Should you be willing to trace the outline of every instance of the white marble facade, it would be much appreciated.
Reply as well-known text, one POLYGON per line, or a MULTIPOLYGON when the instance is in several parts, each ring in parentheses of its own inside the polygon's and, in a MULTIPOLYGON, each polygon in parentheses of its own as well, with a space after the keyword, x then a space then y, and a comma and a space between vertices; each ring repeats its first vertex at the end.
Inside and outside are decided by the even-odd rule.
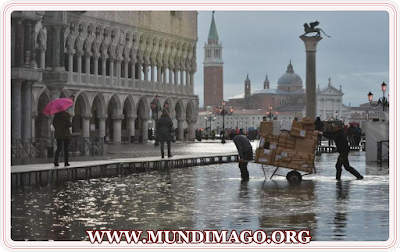
POLYGON ((198 111, 198 96, 194 94, 194 75, 196 71, 197 12, 150 12, 124 12, 122 16, 115 12, 99 12, 35 11, 15 11, 12 16, 12 140, 51 137, 51 125, 52 117, 41 113, 46 104, 56 98, 74 96, 75 102, 69 111, 73 117, 72 132, 83 137, 110 137, 113 142, 120 142, 124 138, 141 135, 145 142, 151 118, 150 104, 157 93, 162 104, 167 101, 170 105, 170 114, 179 130, 178 139, 183 140, 184 127, 188 129, 190 141, 194 139, 194 127, 198 111), (147 23, 142 21, 143 17, 153 21, 147 23))

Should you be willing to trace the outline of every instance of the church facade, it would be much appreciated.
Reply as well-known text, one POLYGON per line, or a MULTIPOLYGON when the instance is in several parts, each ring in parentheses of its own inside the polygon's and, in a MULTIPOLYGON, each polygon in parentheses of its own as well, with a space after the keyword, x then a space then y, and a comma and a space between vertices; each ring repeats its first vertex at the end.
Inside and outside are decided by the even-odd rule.
POLYGON ((40 138, 52 138, 52 117, 41 112, 50 101, 60 97, 72 97, 75 103, 68 111, 73 117, 72 133, 84 137, 109 137, 115 143, 140 136, 143 141, 148 140, 148 129, 151 122, 150 104, 155 95, 159 95, 161 103, 168 102, 170 114, 179 133, 177 138, 183 140, 184 128, 188 128, 189 139, 194 140, 194 125, 197 119, 198 105, 198 96, 194 94, 194 75, 197 70, 196 58, 197 26, 197 11, 126 11, 120 12, 80 11, 13 11, 12 16, 11 66, 12 78, 12 140, 40 138))

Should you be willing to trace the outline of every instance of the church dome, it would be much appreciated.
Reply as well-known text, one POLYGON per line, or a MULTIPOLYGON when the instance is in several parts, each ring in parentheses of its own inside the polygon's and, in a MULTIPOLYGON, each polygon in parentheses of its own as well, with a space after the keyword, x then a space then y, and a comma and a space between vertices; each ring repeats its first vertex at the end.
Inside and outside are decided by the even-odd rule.
POLYGON ((291 63, 292 62, 290 62, 287 68, 287 69, 286 73, 281 76, 278 80, 278 87, 281 86, 289 86, 291 87, 298 86, 302 87, 302 80, 300 76, 298 74, 294 73, 293 67, 291 63))

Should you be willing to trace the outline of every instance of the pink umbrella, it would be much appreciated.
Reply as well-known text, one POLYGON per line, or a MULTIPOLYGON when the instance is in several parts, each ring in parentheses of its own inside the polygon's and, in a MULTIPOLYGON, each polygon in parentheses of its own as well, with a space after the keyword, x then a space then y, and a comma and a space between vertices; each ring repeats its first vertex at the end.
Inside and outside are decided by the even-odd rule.
POLYGON ((70 98, 59 98, 57 99, 56 99, 47 104, 45 108, 43 109, 42 113, 47 114, 55 114, 59 112, 64 111, 73 105, 74 101, 70 98))

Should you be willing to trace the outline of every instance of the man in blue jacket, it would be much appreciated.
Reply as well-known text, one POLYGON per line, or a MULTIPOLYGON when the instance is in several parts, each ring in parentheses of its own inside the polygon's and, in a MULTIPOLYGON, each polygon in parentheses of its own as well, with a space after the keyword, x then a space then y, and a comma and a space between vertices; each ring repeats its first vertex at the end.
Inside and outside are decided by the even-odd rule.
POLYGON ((356 177, 358 179, 363 179, 363 176, 360 175, 358 171, 351 167, 349 163, 348 156, 350 149, 348 145, 346 133, 344 132, 342 124, 334 124, 334 132, 324 132, 323 134, 326 138, 333 139, 336 145, 337 153, 338 151, 339 155, 336 165, 336 180, 341 181, 342 166, 344 166, 346 170, 356 177))

